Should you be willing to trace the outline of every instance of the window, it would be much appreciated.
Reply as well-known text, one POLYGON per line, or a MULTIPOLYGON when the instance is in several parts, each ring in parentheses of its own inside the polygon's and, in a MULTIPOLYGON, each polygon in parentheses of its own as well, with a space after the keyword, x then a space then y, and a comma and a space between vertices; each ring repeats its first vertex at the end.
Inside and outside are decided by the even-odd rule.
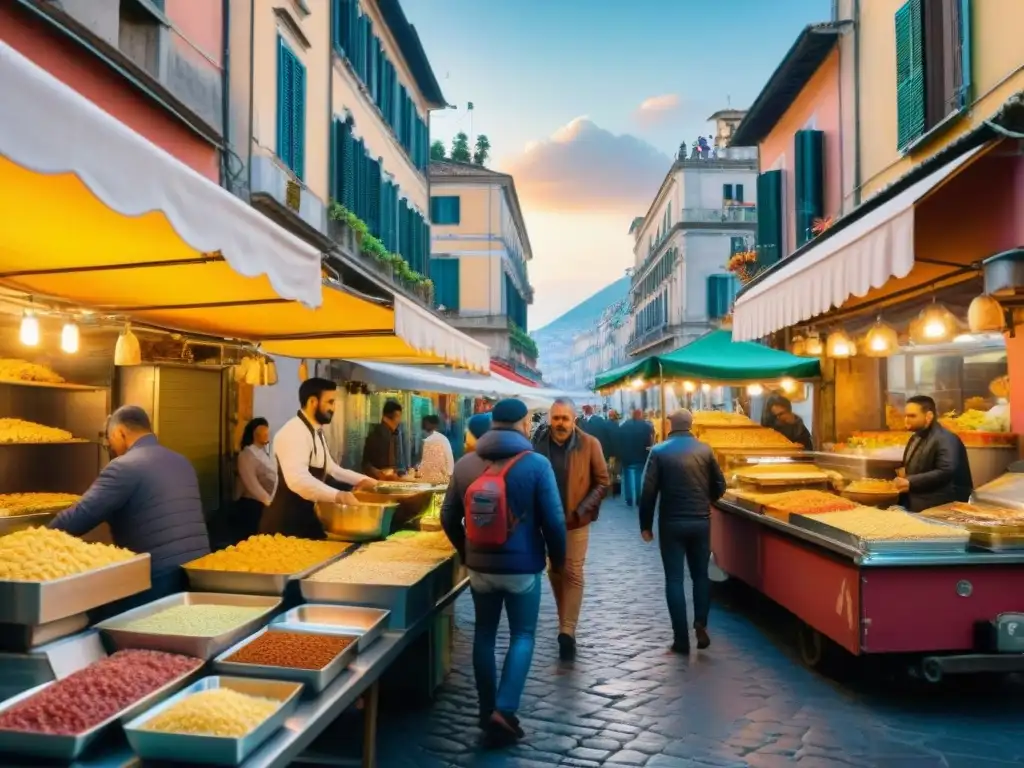
POLYGON ((815 220, 824 217, 824 177, 823 154, 824 132, 815 130, 802 130, 796 132, 794 139, 794 151, 795 165, 794 169, 796 240, 796 247, 800 247, 813 237, 813 228, 815 220))
POLYGON ((460 223, 460 196, 433 196, 431 199, 431 222, 436 225, 456 225, 460 223))
POLYGON ((446 310, 458 312, 460 306, 460 263, 458 258, 430 258, 430 278, 434 284, 434 306, 443 306, 446 310))
POLYGON ((733 197, 733 184, 723 184, 723 201, 727 202, 731 202, 734 198, 733 197))
POLYGON ((738 253, 745 252, 747 249, 745 237, 741 236, 730 236, 730 256, 738 253))
POLYGON ((306 68, 289 48, 283 38, 278 37, 277 74, 277 132, 276 151, 279 158, 302 180, 304 174, 306 68))
POLYGON ((782 194, 783 170, 772 170, 759 174, 757 184, 757 208, 758 212, 757 229, 758 266, 767 266, 780 260, 783 256, 782 217, 782 194))
POLYGON ((740 203, 744 203, 744 184, 735 184, 735 202, 740 203))
POLYGON ((970 61, 970 22, 971 0, 908 0, 895 14, 897 107, 897 146, 902 151, 949 116, 962 110, 970 101, 971 72, 970 61))

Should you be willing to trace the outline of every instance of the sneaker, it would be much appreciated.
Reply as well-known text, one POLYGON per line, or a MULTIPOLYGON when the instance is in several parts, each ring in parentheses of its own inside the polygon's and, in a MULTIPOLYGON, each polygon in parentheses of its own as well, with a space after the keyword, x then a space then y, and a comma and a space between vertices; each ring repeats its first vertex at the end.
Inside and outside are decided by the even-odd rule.
POLYGON ((688 641, 684 642, 674 641, 670 648, 670 653, 686 656, 690 655, 690 647, 688 641))
POLYGON ((571 661, 575 659, 577 649, 575 637, 564 633, 558 634, 559 655, 561 660, 566 661, 571 661))
POLYGON ((697 648, 701 650, 707 649, 711 643, 710 637, 705 626, 701 625, 697 625, 695 628, 695 633, 697 641, 697 648))
POLYGON ((507 744, 515 742, 524 737, 525 733, 521 727, 518 718, 512 714, 496 711, 491 714, 485 730, 488 737, 494 744, 507 744))

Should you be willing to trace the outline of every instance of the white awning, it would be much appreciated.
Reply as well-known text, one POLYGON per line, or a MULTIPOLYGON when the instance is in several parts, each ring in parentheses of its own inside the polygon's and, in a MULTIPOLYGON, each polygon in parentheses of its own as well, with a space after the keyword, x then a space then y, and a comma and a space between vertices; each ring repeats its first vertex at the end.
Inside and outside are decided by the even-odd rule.
POLYGON ((437 316, 399 295, 394 295, 394 333, 412 348, 452 364, 478 371, 488 371, 490 363, 489 347, 450 325, 437 316))
MULTIPOLYGON (((0 41, 0 184, 16 186, 23 197, 38 192, 51 195, 47 202, 31 201, 35 211, 28 221, 10 222, 27 230, 35 227, 33 244, 48 258, 59 259, 44 245, 60 233, 47 233, 41 219, 45 213, 53 217, 49 227, 67 228, 63 218, 71 207, 97 200, 120 217, 120 221, 97 221, 70 236, 78 239, 78 260, 90 269, 122 269, 137 262, 145 268, 165 267, 164 278, 153 284, 190 283, 195 291, 209 289, 192 278, 168 279, 171 270, 215 262, 210 256, 219 253, 234 272, 251 279, 265 274, 276 296, 315 308, 321 304, 321 253, 140 135, 8 45, 0 41), (164 216, 163 229, 151 214, 164 216)), ((12 258, 5 257, 5 269, 26 272, 15 259, 20 253, 4 242, 12 258)), ((227 298, 238 301, 241 289, 231 285, 234 295, 227 298)))
POLYGON ((842 305, 852 296, 863 297, 873 288, 879 288, 892 278, 906 277, 914 267, 915 257, 914 229, 915 204, 986 149, 983 145, 968 152, 917 182, 878 207, 824 240, 817 246, 784 264, 738 297, 733 314, 733 340, 738 341, 756 340, 776 331, 801 323, 842 305))

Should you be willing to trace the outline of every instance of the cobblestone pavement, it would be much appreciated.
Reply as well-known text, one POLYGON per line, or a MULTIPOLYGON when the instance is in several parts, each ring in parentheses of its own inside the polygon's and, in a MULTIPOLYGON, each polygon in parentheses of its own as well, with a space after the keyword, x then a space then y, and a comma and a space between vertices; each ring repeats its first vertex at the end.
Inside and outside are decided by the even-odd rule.
POLYGON ((825 768, 829 766, 992 768, 1024 762, 1024 700, 1019 691, 975 684, 957 689, 908 690, 907 682, 862 681, 844 686, 804 668, 796 657, 789 629, 793 619, 758 596, 732 589, 714 604, 710 623, 713 645, 685 660, 665 653, 671 637, 662 589, 662 574, 657 548, 641 543, 634 512, 617 501, 607 504, 592 534, 587 566, 587 590, 579 634, 579 658, 572 664, 557 660, 555 610, 549 591, 542 605, 537 648, 520 715, 528 738, 509 750, 486 750, 480 745, 471 661, 472 607, 468 594, 457 602, 454 669, 430 710, 383 715, 380 743, 382 768, 529 768, 615 766, 678 768, 685 766, 728 766, 825 768))

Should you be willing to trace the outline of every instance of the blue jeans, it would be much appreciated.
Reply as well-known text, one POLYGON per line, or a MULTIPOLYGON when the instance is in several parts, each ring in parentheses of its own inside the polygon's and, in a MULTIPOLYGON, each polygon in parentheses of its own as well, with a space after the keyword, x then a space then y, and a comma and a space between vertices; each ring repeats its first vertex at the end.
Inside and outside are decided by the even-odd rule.
POLYGON ((643 477, 645 464, 624 464, 622 472, 622 489, 624 496, 624 500, 627 505, 632 505, 634 502, 639 504, 642 489, 643 477))
POLYGON ((710 536, 710 520, 706 518, 696 518, 691 521, 673 521, 663 523, 659 528, 659 540, 666 581, 666 598, 676 643, 688 645, 687 601, 685 591, 685 573, 687 566, 693 584, 694 626, 706 626, 710 607, 710 583, 708 569, 711 551, 710 536))
POLYGON ((518 709, 532 661, 541 597, 540 574, 534 577, 533 585, 526 591, 518 593, 497 589, 486 591, 472 590, 475 612, 475 630, 473 648, 473 662, 481 713, 486 714, 496 710, 508 714, 514 714, 518 709), (509 645, 502 668, 500 684, 498 680, 495 653, 497 634, 503 607, 508 617, 510 637, 509 645))

